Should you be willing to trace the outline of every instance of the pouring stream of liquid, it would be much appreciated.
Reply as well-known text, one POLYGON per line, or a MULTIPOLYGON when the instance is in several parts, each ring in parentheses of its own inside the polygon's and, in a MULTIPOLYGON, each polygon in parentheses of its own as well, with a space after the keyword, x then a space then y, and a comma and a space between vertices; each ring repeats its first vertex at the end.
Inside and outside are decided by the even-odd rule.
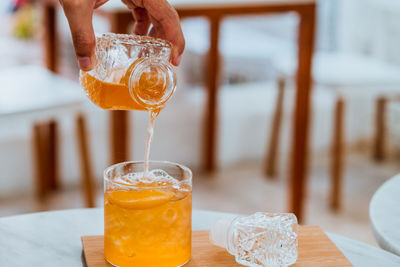
POLYGON ((149 166, 149 159, 151 143, 153 135, 154 129, 154 123, 156 118, 159 113, 159 109, 158 111, 150 111, 150 119, 149 124, 147 129, 146 138, 146 144, 144 158, 144 169, 143 176, 146 177, 148 176, 149 166))

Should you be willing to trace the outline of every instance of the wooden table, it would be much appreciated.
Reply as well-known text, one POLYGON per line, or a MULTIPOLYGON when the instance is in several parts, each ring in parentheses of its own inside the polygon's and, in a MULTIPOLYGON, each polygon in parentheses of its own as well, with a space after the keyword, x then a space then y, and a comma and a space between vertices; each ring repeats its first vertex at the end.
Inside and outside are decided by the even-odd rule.
POLYGON ((26 66, 13 67, 0 71, 0 79, 2 82, 0 89, 0 118, 22 115, 30 115, 35 118, 41 118, 40 111, 53 111, 64 108, 77 109, 82 106, 85 100, 84 93, 79 88, 79 84, 54 74, 42 67, 25 65, 26 66))
MULTIPOLYGON (((102 235, 104 226, 103 223, 103 208, 97 208, 95 209, 81 209, 47 212, 37 213, 8 217, 0 218, 0 255, 3 266, 40 266, 44 267, 51 266, 69 267, 82 266, 82 246, 80 238, 84 235, 102 235)), ((328 233, 328 236, 350 261, 355 267, 373 267, 380 266, 391 267, 400 266, 400 257, 375 247, 337 235, 328 233)), ((192 230, 209 230, 215 220, 222 217, 233 217, 237 215, 217 212, 194 210, 192 218, 192 230)))
POLYGON ((400 221, 400 173, 383 184, 375 193, 370 202, 370 220, 372 229, 379 246, 388 251, 400 256, 400 233, 399 229, 400 221))
MULTIPOLYGON (((217 155, 218 89, 220 82, 220 58, 218 45, 221 21, 228 16, 257 15, 263 14, 296 12, 299 16, 300 20, 298 32, 298 66, 296 80, 297 91, 295 101, 294 117, 292 138, 290 180, 290 187, 289 191, 290 203, 289 210, 295 213, 300 221, 303 217, 303 212, 305 197, 305 187, 307 174, 309 122, 311 82, 312 57, 314 45, 316 6, 316 0, 189 0, 170 0, 182 19, 190 17, 206 17, 210 23, 210 47, 208 55, 207 78, 208 93, 205 124, 203 162, 205 170, 210 171, 216 169, 217 155)), ((129 159, 128 142, 128 113, 124 111, 111 112, 112 124, 112 146, 111 150, 112 163, 129 159)), ((48 68, 54 71, 58 70, 55 10, 58 0, 40 0, 44 7, 45 23, 45 57, 48 68)), ((108 18, 113 32, 128 32, 128 25, 133 21, 131 13, 120 1, 112 0, 99 9, 97 13, 108 18)))

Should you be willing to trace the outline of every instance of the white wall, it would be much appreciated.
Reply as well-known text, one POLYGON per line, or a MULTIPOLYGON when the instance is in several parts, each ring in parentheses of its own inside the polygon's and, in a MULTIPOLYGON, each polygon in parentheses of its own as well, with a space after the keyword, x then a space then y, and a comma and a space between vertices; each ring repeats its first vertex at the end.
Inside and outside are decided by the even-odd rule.
POLYGON ((338 49, 341 51, 361 53, 369 54, 390 62, 400 64, 400 54, 399 50, 400 44, 400 5, 398 0, 338 0, 337 25, 337 35, 338 49))

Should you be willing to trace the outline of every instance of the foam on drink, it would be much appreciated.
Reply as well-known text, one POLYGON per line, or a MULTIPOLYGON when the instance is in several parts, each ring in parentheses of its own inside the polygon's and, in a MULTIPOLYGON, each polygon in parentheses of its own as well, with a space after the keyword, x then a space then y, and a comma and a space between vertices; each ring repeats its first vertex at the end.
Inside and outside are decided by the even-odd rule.
POLYGON ((139 186, 144 187, 149 186, 154 187, 171 186, 178 185, 179 181, 174 178, 167 173, 163 170, 159 169, 155 169, 148 171, 145 176, 145 172, 134 172, 121 176, 116 176, 113 181, 123 185, 134 186, 139 186))

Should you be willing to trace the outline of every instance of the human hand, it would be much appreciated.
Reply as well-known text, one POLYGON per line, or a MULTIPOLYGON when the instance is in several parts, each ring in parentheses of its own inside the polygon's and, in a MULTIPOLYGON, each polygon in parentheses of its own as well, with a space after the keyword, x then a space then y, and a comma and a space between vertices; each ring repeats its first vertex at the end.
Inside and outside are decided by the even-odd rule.
MULTIPOLYGON (((184 49, 185 43, 179 20, 179 16, 173 7, 165 0, 122 0, 123 3, 130 9, 135 20, 134 29, 134 33, 140 35, 146 35, 152 23, 153 26, 148 35, 158 38, 161 38, 171 42, 173 46, 171 59, 173 64, 178 66, 184 49)), ((93 68, 94 61, 95 37, 92 23, 93 11, 109 0, 59 0, 63 8, 70 27, 73 41, 78 62, 81 69, 87 71, 93 68)))

